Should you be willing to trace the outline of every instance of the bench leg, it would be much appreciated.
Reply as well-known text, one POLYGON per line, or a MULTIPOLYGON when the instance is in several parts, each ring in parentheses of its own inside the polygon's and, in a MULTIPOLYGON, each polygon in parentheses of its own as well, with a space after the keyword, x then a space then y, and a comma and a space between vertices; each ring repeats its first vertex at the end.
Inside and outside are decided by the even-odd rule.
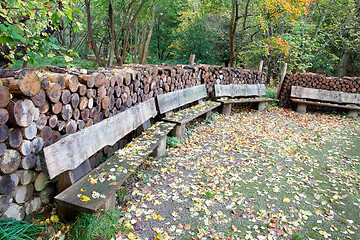
POLYGON ((166 136, 162 139, 161 139, 158 145, 154 150, 152 154, 153 157, 159 157, 165 154, 166 150, 166 136))
POLYGON ((266 103, 267 102, 259 102, 258 105, 258 109, 257 107, 258 111, 263 111, 265 109, 266 103))
POLYGON ((176 125, 172 131, 170 133, 171 136, 180 137, 182 137, 184 135, 185 129, 186 124, 184 123, 185 124, 176 125))
POLYGON ((79 212, 71 208, 68 208, 60 204, 58 204, 57 209, 57 213, 60 219, 67 221, 71 221, 75 219, 75 218, 79 212))
POLYGON ((138 137, 142 132, 146 131, 150 126, 151 128, 151 122, 149 118, 147 121, 142 124, 142 125, 138 127, 136 131, 138 132, 136 133, 138 137))
POLYGON ((348 115, 351 117, 356 118, 358 115, 358 110, 349 109, 348 111, 348 115))
POLYGON ((223 114, 228 116, 229 114, 230 116, 232 104, 230 103, 225 103, 227 104, 223 104, 222 112, 223 114))
POLYGON ((76 169, 67 171, 60 174, 58 180, 58 193, 60 193, 70 186, 76 182, 91 171, 91 167, 90 162, 89 160, 85 160, 82 164, 79 165, 76 169))
POLYGON ((301 113, 306 113, 307 104, 303 103, 298 103, 297 106, 296 112, 301 113))

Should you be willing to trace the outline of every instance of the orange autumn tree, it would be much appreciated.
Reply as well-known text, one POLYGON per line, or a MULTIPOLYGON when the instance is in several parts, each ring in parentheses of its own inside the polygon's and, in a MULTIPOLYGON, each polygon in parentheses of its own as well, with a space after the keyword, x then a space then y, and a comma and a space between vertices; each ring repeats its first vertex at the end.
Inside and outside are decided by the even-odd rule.
POLYGON ((313 0, 232 0, 232 5, 229 31, 230 51, 230 62, 231 66, 236 66, 236 60, 244 42, 247 37, 254 41, 257 37, 257 43, 262 43, 266 53, 270 54, 275 51, 268 51, 276 49, 279 51, 285 53, 289 51, 289 44, 278 35, 285 31, 289 24, 294 22, 303 15, 308 13, 308 8, 313 0), (260 31, 255 31, 254 28, 262 30, 260 31), (284 50, 280 48, 284 46, 284 50))

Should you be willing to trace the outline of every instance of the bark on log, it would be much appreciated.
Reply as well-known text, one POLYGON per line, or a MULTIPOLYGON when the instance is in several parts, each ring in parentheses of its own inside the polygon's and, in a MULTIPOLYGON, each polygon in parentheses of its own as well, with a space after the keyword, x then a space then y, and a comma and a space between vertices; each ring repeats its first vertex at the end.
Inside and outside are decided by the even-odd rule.
POLYGON ((37 175, 36 172, 29 170, 19 170, 15 172, 19 177, 19 181, 21 185, 27 185, 35 181, 37 175))
POLYGON ((106 80, 106 77, 104 73, 96 73, 95 75, 94 73, 95 83, 95 87, 100 87, 105 84, 106 80))
POLYGON ((40 115, 37 121, 36 122, 37 129, 41 130, 46 126, 48 118, 45 114, 40 114, 40 115))
POLYGON ((74 93, 78 90, 79 84, 78 77, 74 75, 67 75, 65 76, 66 88, 68 89, 73 93, 74 93))
MULTIPOLYGON (((28 155, 22 158, 21 163, 21 167, 24 169, 28 170, 34 168, 36 164, 36 162, 37 158, 39 157, 34 154, 29 154, 31 155, 28 155)), ((34 146, 33 149, 34 151, 34 146)))
POLYGON ((36 137, 32 140, 33 146, 33 153, 35 154, 39 153, 42 149, 44 145, 44 140, 40 137, 36 137))
POLYGON ((50 127, 54 129, 57 125, 58 121, 58 119, 57 115, 53 115, 49 117, 48 123, 50 127))
POLYGON ((60 100, 61 94, 62 93, 61 90, 62 90, 61 86, 57 83, 51 83, 50 82, 49 87, 46 91, 47 95, 51 102, 56 103, 60 100))
POLYGON ((49 126, 45 126, 40 132, 40 137, 45 141, 49 140, 52 134, 52 130, 49 126))
POLYGON ((85 85, 90 88, 94 87, 95 81, 95 77, 92 75, 79 75, 79 79, 78 80, 80 83, 85 85))
POLYGON ((31 70, 23 70, 19 75, 19 79, 9 78, 2 79, 0 80, 4 83, 2 84, 8 88, 10 93, 31 97, 37 95, 41 88, 41 84, 39 78, 35 72, 31 70))
POLYGON ((35 182, 34 183, 35 190, 39 192, 43 190, 44 190, 44 189, 47 185, 49 181, 49 179, 42 171, 36 178, 35 182))
POLYGON ((31 140, 36 136, 37 132, 37 127, 35 122, 34 122, 32 123, 28 126, 29 127, 23 128, 21 130, 22 134, 25 139, 30 140, 31 140))
POLYGON ((63 75, 57 74, 53 74, 46 76, 48 78, 49 82, 54 83, 56 83, 60 85, 61 89, 65 89, 66 84, 65 83, 65 77, 63 75))
POLYGON ((68 105, 64 105, 61 112, 62 119, 65 121, 67 121, 72 117, 73 113, 73 111, 70 104, 66 104, 68 105))
POLYGON ((64 104, 68 104, 70 102, 71 98, 71 93, 68 89, 64 89, 63 91, 62 89, 61 102, 64 104))
POLYGON ((77 93, 73 93, 75 94, 72 94, 71 101, 71 105, 74 109, 78 107, 80 100, 79 95, 77 93))
POLYGON ((4 155, 7 149, 7 147, 5 143, 0 143, 0 157, 4 155))
POLYGON ((17 150, 24 156, 26 156, 31 154, 32 152, 33 146, 31 141, 27 140, 23 140, 23 141, 19 149, 17 150))
POLYGON ((46 99, 46 95, 44 90, 41 89, 38 94, 34 95, 36 96, 31 97, 31 99, 35 105, 35 106, 39 107, 45 104, 46 99))
POLYGON ((9 102, 10 102, 11 98, 11 96, 8 88, 4 86, 0 86, 0 108, 2 108, 6 107, 9 102))
POLYGON ((15 202, 20 204, 24 203, 30 199, 34 191, 34 188, 32 184, 27 184, 29 185, 21 185, 16 187, 14 191, 15 196, 14 197, 15 202))
POLYGON ((56 115, 60 113, 62 109, 63 105, 60 101, 52 105, 52 113, 56 114, 56 115))
POLYGON ((8 139, 9 133, 9 129, 7 125, 0 125, 0 142, 4 142, 8 139))

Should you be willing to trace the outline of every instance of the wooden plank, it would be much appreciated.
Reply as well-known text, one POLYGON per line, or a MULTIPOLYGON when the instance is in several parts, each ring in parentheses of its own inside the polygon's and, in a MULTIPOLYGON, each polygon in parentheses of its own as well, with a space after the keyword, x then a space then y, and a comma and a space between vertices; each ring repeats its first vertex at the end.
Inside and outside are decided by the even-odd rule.
POLYGON ((246 103, 261 102, 274 101, 274 99, 266 98, 232 98, 234 99, 218 100, 218 101, 225 104, 234 103, 246 103))
POLYGON ((294 99, 293 98, 291 99, 293 102, 300 103, 304 103, 314 105, 330 107, 342 108, 347 109, 356 110, 360 110, 360 107, 359 107, 355 105, 343 105, 328 103, 320 102, 308 101, 310 100, 294 99))
POLYGON ((254 96, 261 96, 266 94, 265 88, 265 84, 243 84, 241 85, 233 85, 233 92, 232 97, 247 96, 245 97, 254 96))
POLYGON ((265 88, 265 84, 234 84, 226 85, 216 84, 215 87, 215 96, 218 97, 240 97, 240 96, 244 97, 257 96, 261 96, 266 94, 265 88))
POLYGON ((215 97, 232 97, 233 95, 233 84, 228 85, 216 84, 215 85, 215 97))
POLYGON ((296 86, 292 86, 291 89, 291 97, 296 98, 310 99, 324 101, 339 103, 344 103, 360 104, 360 94, 351 93, 347 93, 339 91, 332 91, 319 89, 307 88, 296 86))
POLYGON ((72 170, 76 168, 84 161, 104 147, 108 145, 114 145, 119 140, 135 129, 148 119, 156 115, 155 100, 152 98, 145 102, 139 104, 125 111, 108 118, 97 124, 93 125, 78 132, 68 136, 49 146, 44 149, 44 153, 49 175, 51 179, 63 172, 68 170, 72 170))
POLYGON ((87 175, 55 197, 58 202, 66 207, 74 208, 80 211, 91 213, 100 208, 105 202, 107 197, 114 193, 120 186, 143 161, 148 155, 150 155, 157 146, 172 129, 176 125, 173 123, 158 122, 147 130, 148 133, 144 133, 135 139, 125 148, 118 151, 110 158, 87 175))
POLYGON ((281 77, 277 92, 275 99, 279 99, 279 98, 283 84, 285 79, 287 68, 287 63, 285 63, 282 65, 281 72, 281 77))
POLYGON ((162 119, 163 120, 180 124, 183 124, 192 120, 212 110, 221 105, 221 103, 217 102, 210 101, 206 101, 199 104, 195 105, 191 107, 177 112, 167 117, 162 119))
POLYGON ((205 85, 201 85, 176 91, 163 94, 157 96, 157 103, 159 108, 159 112, 162 114, 164 113, 180 107, 187 104, 203 98, 207 97, 207 93, 205 85))

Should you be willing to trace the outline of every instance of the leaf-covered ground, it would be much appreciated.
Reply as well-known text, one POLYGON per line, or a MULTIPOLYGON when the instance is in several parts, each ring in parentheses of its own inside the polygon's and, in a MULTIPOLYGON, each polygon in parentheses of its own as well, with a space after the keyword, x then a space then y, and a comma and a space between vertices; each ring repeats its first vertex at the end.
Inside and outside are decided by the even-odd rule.
POLYGON ((301 114, 275 107, 264 112, 235 110, 230 116, 215 114, 210 121, 194 122, 188 137, 176 148, 169 148, 166 155, 162 158, 151 160, 149 169, 139 172, 140 180, 131 191, 132 197, 123 210, 125 215, 124 227, 130 230, 127 234, 119 235, 119 239, 283 239, 360 239, 360 120, 348 118, 344 116, 317 113, 301 114))

